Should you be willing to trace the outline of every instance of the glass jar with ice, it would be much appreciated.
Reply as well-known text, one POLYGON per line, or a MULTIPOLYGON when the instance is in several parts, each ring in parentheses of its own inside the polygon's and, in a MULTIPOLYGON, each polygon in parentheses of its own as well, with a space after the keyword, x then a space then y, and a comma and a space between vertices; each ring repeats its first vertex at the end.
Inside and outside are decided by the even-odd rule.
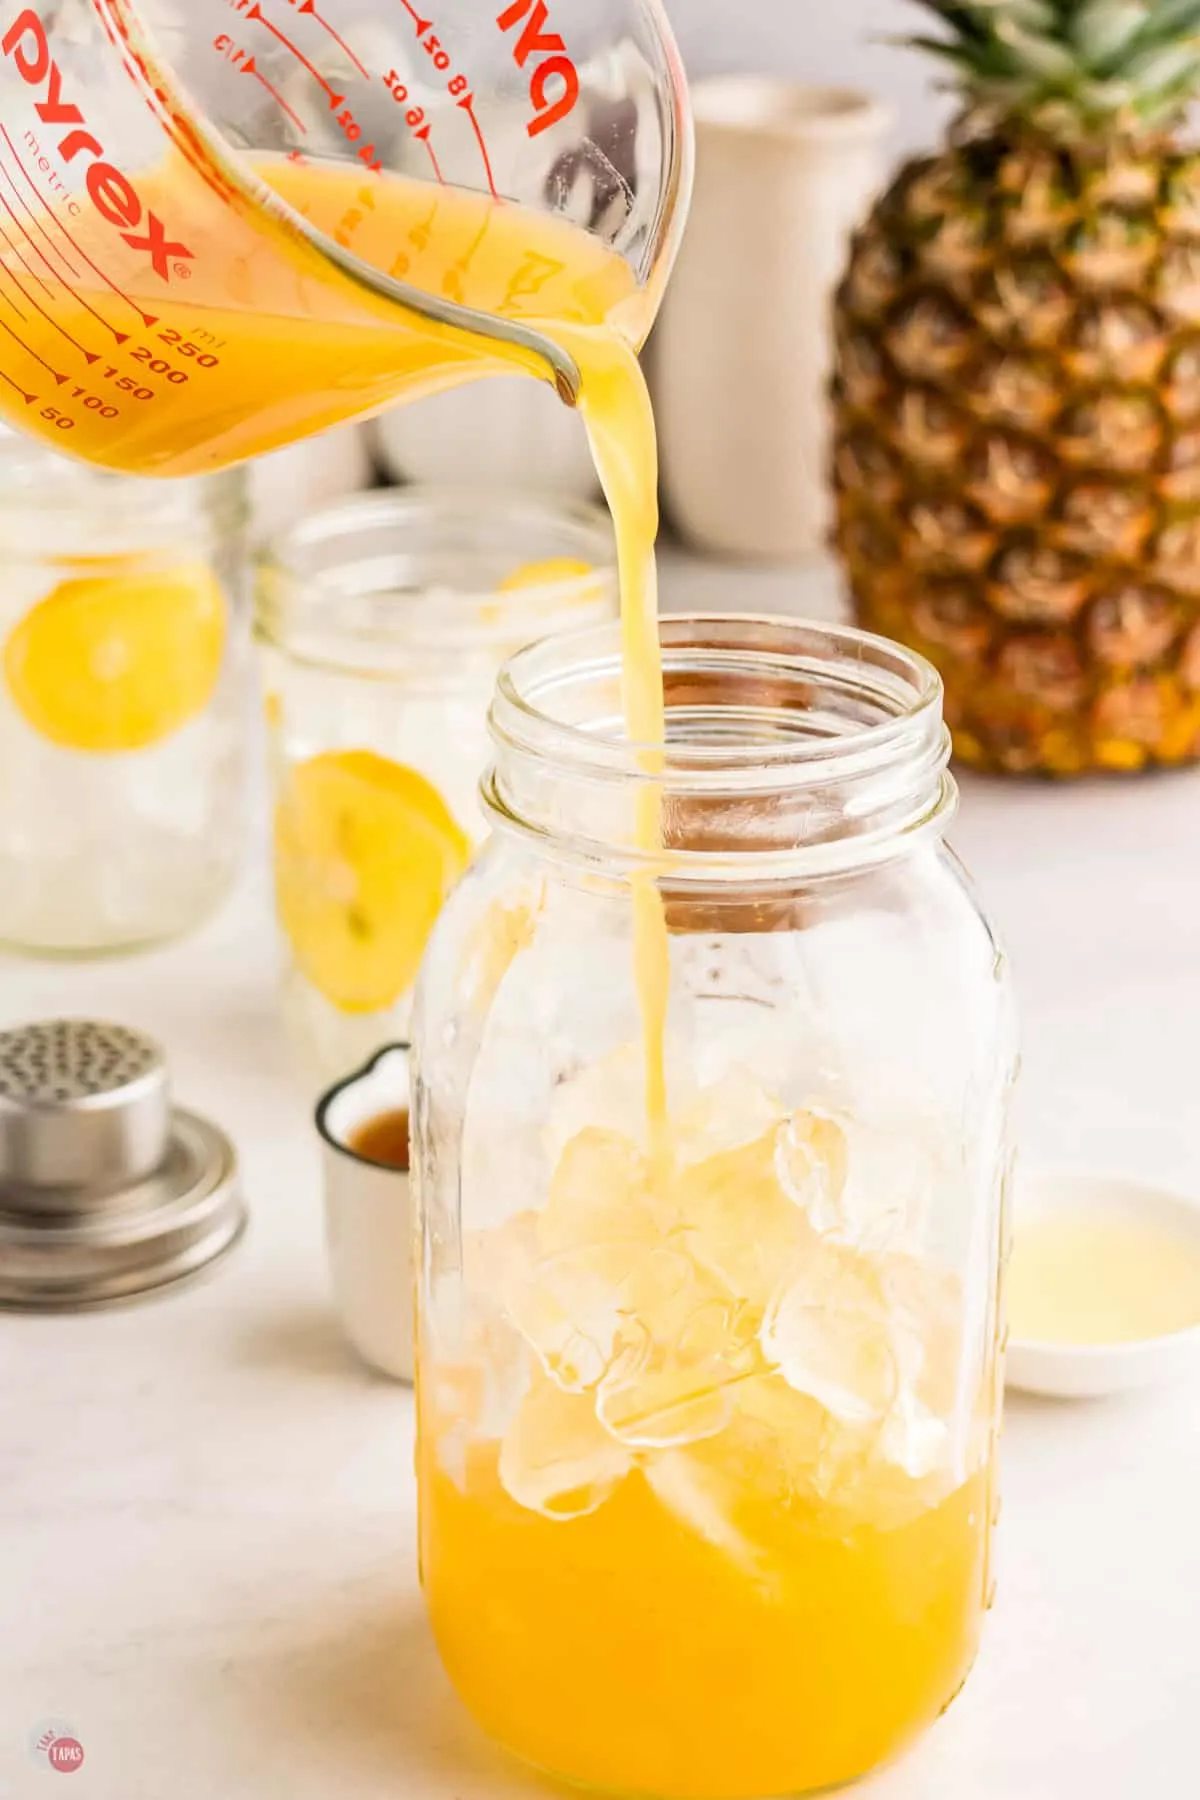
POLYGON ((709 617, 662 626, 668 748, 653 764, 622 740, 619 643, 609 630, 555 639, 520 654, 502 677, 491 715, 496 761, 484 789, 494 834, 437 926, 417 998, 416 1173, 420 1208, 419 1457, 423 1580, 441 1653, 460 1694, 491 1734, 544 1771, 599 1789, 708 1800, 820 1790, 851 1780, 900 1750, 949 1703, 970 1670, 987 1601, 997 1415, 1007 1107, 1015 1058, 1005 962, 943 835, 956 805, 936 675, 921 660, 875 638, 779 621, 709 617), (647 1065, 658 1047, 644 954, 635 960, 632 891, 651 882, 661 898, 670 984, 661 1041, 667 1103, 647 1109, 647 1065), (644 847, 648 783, 661 821, 661 850, 644 847))
POLYGON ((248 754, 249 660, 246 474, 242 469, 166 482, 91 468, 0 427, 0 943, 32 953, 80 957, 129 950, 179 937, 200 925, 228 895, 240 867, 248 754))

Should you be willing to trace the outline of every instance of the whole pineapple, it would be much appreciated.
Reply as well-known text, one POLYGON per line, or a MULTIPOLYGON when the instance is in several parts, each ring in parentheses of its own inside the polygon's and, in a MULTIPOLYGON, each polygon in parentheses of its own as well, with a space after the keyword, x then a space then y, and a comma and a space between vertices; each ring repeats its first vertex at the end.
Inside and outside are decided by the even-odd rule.
POLYGON ((958 754, 981 767, 1070 775, 1200 760, 1200 157, 1182 139, 1183 112, 1200 89, 1200 0, 916 0, 941 21, 943 36, 912 40, 954 68, 967 108, 943 154, 907 166, 858 238, 837 307, 836 458, 839 539, 863 624, 923 650, 942 671, 958 754))

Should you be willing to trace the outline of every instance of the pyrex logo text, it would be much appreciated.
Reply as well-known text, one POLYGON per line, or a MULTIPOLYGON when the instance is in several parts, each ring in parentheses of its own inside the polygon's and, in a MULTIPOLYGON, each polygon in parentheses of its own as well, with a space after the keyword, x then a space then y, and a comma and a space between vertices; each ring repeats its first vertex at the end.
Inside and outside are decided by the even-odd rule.
POLYGON ((530 79, 530 97, 536 115, 527 126, 528 136, 535 137, 568 115, 577 103, 580 92, 580 80, 575 64, 567 53, 564 40, 557 32, 544 30, 548 20, 547 0, 514 0, 498 17, 497 24, 505 33, 527 20, 513 49, 514 61, 524 70, 534 55, 543 57, 533 69, 530 79), (556 77, 563 82, 562 92, 554 99, 549 95, 549 84, 556 77))
POLYGON ((92 158, 85 176, 87 192, 98 213, 118 229, 131 248, 148 253, 155 272, 166 282, 171 278, 171 259, 192 259, 193 252, 182 243, 169 240, 161 220, 144 205, 130 181, 106 159, 105 147, 86 127, 84 115, 76 104, 62 99, 62 71, 51 55, 45 27, 37 14, 28 8, 19 15, 0 41, 0 49, 13 63, 24 81, 34 88, 46 82, 46 97, 34 104, 37 115, 47 125, 64 128, 58 142, 58 153, 68 164, 82 153, 92 158))

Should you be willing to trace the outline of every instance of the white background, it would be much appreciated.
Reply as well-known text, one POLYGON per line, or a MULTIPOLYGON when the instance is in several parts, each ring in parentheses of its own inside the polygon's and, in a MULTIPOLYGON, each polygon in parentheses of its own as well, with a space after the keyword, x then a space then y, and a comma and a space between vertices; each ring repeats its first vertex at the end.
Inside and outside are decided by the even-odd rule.
POLYGON ((718 73, 766 70, 816 83, 865 87, 889 102, 896 112, 896 142, 906 147, 928 143, 935 138, 949 105, 944 95, 933 92, 938 73, 927 56, 879 41, 914 29, 929 29, 930 17, 902 0, 665 0, 690 73, 696 78, 718 73))

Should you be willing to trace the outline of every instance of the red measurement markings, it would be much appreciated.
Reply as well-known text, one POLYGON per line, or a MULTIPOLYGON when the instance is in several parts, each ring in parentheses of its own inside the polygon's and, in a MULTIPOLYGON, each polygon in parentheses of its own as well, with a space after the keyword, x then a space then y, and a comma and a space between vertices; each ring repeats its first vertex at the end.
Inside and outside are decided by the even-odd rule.
MULTIPOLYGON (((0 329, 7 333, 31 358, 45 368, 52 376, 59 386, 64 385, 68 379, 67 375, 57 370, 24 340, 4 319, 0 319, 0 329)), ((18 316, 24 318, 23 314, 18 312, 18 316)), ((7 300, 7 296, 0 296, 7 300)))
POLYGON ((364 78, 369 78, 369 70, 326 18, 318 10, 313 0, 303 0, 296 10, 302 16, 312 16, 315 21, 340 47, 364 78))
MULTIPOLYGON (((121 56, 123 66, 154 112, 159 122, 186 162, 211 191, 226 202, 236 198, 240 191, 214 164, 189 119, 179 112, 174 96, 160 81, 155 70, 131 40, 131 25, 125 0, 92 0, 92 9, 100 18, 110 42, 121 56)), ((158 323, 157 316, 142 314, 149 327, 158 323)))
MULTIPOLYGON (((50 285, 30 264, 21 250, 8 236, 4 227, 0 223, 0 234, 30 276, 47 295, 51 296, 53 291, 50 285)), ((33 248, 25 231, 1 194, 0 200, 16 227, 19 236, 26 244, 29 249, 33 248)))
MULTIPOLYGON (((492 166, 481 126, 474 110, 475 96, 466 75, 454 72, 452 57, 432 30, 433 21, 424 17, 411 0, 400 0, 414 22, 415 33, 436 71, 445 77, 447 93, 468 117, 478 145, 490 192, 494 198, 498 198, 492 166)), ((394 94, 393 81, 400 82, 400 77, 393 71, 384 80, 394 94)))
MULTIPOLYGON (((445 179, 440 164, 429 135, 428 127, 426 126, 423 138, 438 184, 444 184, 445 179)), ((417 137, 422 137, 422 133, 417 133, 417 137)))
POLYGON ((401 3, 417 24, 419 36, 422 30, 426 30, 433 21, 423 20, 415 7, 411 4, 411 0, 401 0, 401 3))
POLYGON ((27 405, 34 404, 39 397, 25 390, 2 370, 0 370, 0 379, 17 392, 27 405))
POLYGON ((241 67, 241 72, 253 76, 273 98, 283 111, 302 134, 307 134, 307 127, 301 118, 288 103, 282 94, 257 67, 255 60, 252 55, 241 67))
MULTIPOLYGON (((336 91, 298 46, 265 15, 257 0, 253 0, 243 13, 247 21, 261 24, 284 46, 322 88, 336 117, 336 121, 348 143, 357 144, 363 135, 363 130, 352 109, 344 104, 345 96, 336 91)), ((372 143, 356 151, 358 157, 376 173, 381 172, 382 164, 372 143)), ((275 89, 260 76, 264 86, 268 87, 290 118, 299 123, 296 115, 275 89)), ((316 16, 315 7, 301 6, 298 11, 316 16)), ((223 38, 218 38, 216 47, 221 48, 223 38)), ((239 0, 238 11, 242 10, 239 0)))
MULTIPOLYGON (((439 183, 444 181, 439 161, 431 140, 431 128, 424 108, 414 104, 406 110, 405 119, 415 140, 424 144, 434 168, 439 183)), ((409 89, 393 68, 384 78, 385 85, 397 105, 406 105, 410 98, 409 89)))
MULTIPOLYGON (((0 258, 0 271, 14 283, 26 299, 47 322, 81 354, 90 365, 99 361, 99 353, 90 351, 83 345, 57 320, 43 307, 24 285, 13 269, 0 258)), ((0 226, 0 240, 10 249, 14 248, 6 232, 0 226)))
POLYGON ((212 48, 236 69, 239 73, 250 76, 261 85, 302 134, 307 134, 307 126, 286 100, 281 92, 259 69, 255 57, 238 45, 229 34, 222 32, 214 39, 212 48))
POLYGON ((474 95, 469 93, 458 100, 457 104, 466 112, 476 137, 484 165, 490 193, 493 198, 499 198, 498 191, 495 185, 494 175, 482 129, 474 110, 474 95))
POLYGON ((331 110, 335 110, 344 103, 345 96, 337 93, 313 63, 306 57, 301 49, 264 14, 257 0, 243 14, 249 22, 260 23, 305 68, 327 95, 331 110))
MULTIPOLYGON (((258 68, 255 58, 251 55, 239 65, 239 72, 251 76, 269 93, 281 109, 301 133, 307 135, 307 127, 303 120, 290 105, 282 94, 258 68)), ((217 48, 221 45, 220 37, 217 41, 217 48)))
MULTIPOLYGON (((0 190, 0 204, 24 239, 27 246, 42 262, 58 285, 63 288, 114 337, 118 344, 126 343, 130 334, 120 332, 80 293, 68 282, 33 238, 28 228, 14 211, 4 193, 0 190)), ((0 174, 12 188, 14 196, 25 211, 29 211, 8 171, 0 163, 0 174)), ((46 282, 37 276, 39 283, 48 294, 52 291, 46 282)), ((21 262, 29 268, 23 256, 18 252, 21 262)))
POLYGON ((67 255, 49 234, 23 196, 19 186, 4 164, 0 161, 0 173, 11 188, 20 205, 39 234, 72 276, 78 278, 79 272, 73 265, 67 255))
POLYGON ((63 222, 59 215, 46 199, 30 174, 6 127, 0 122, 0 130, 19 172, 43 210, 77 254, 119 298, 126 302, 138 315, 148 328, 159 324, 158 316, 147 312, 130 296, 89 256, 63 222))

